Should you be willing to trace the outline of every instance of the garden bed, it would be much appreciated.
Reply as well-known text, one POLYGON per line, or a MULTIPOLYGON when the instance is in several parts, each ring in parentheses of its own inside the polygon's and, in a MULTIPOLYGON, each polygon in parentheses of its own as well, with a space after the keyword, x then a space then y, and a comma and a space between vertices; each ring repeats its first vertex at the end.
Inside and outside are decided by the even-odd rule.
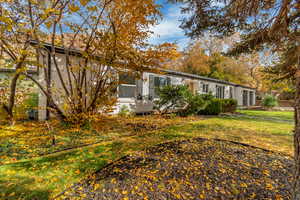
POLYGON ((89 199, 290 199, 290 191, 292 179, 293 161, 292 157, 287 156, 277 153, 243 144, 220 140, 210 140, 199 138, 182 141, 178 141, 161 144, 145 150, 125 157, 93 174, 79 183, 74 185, 59 196, 58 199, 74 199, 78 198, 89 199))

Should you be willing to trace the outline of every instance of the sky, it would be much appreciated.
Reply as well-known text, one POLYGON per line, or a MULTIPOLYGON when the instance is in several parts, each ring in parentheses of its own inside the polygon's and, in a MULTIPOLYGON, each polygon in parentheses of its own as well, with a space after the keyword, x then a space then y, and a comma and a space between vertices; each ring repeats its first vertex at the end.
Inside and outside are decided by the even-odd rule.
POLYGON ((184 16, 181 12, 181 8, 180 10, 181 5, 177 4, 171 4, 166 2, 166 0, 157 0, 158 4, 162 5, 161 11, 163 15, 163 18, 158 25, 151 27, 151 31, 155 32, 154 33, 150 39, 149 42, 153 44, 159 44, 165 42, 174 42, 178 45, 180 50, 183 50, 188 44, 190 40, 189 38, 185 36, 184 31, 179 27, 181 23, 180 21, 184 16))

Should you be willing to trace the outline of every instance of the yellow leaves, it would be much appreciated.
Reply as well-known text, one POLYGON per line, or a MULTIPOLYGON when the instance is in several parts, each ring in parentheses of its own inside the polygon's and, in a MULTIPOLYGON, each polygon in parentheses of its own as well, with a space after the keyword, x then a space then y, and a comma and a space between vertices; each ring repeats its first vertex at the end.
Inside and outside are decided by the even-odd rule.
POLYGON ((4 16, 0 16, 0 21, 6 24, 6 25, 11 24, 12 24, 12 20, 9 18, 4 16))
POLYGON ((49 29, 50 29, 53 24, 53 22, 52 21, 49 21, 45 22, 46 27, 49 29))
POLYGON ((87 7, 87 10, 91 12, 94 12, 98 10, 98 7, 96 6, 91 6, 87 7))
POLYGON ((268 183, 266 183, 266 189, 271 190, 274 188, 272 184, 268 183))
POLYGON ((205 184, 207 189, 210 190, 211 188, 210 182, 209 184, 208 182, 205 184))
POLYGON ((80 0, 80 4, 83 6, 86 6, 89 2, 91 0, 80 0))
POLYGON ((240 186, 243 187, 247 187, 247 184, 245 183, 241 183, 240 186))
POLYGON ((277 200, 283 200, 284 199, 281 195, 277 194, 276 193, 275 198, 277 200))
POLYGON ((267 176, 270 176, 270 172, 267 170, 263 170, 263 174, 267 176))
POLYGON ((200 200, 201 199, 205 199, 205 195, 203 193, 199 195, 200 200))
POLYGON ((74 13, 75 12, 79 11, 80 10, 79 6, 78 6, 74 4, 69 4, 68 9, 69 7, 69 11, 74 13))
POLYGON ((13 192, 8 195, 11 197, 15 196, 15 192, 13 192))
POLYGON ((97 183, 97 184, 94 185, 94 190, 98 190, 101 186, 101 185, 97 183))
POLYGON ((112 184, 116 184, 117 182, 115 178, 112 178, 111 181, 112 184))
POLYGON ((123 196, 124 195, 128 194, 128 191, 122 191, 123 196))

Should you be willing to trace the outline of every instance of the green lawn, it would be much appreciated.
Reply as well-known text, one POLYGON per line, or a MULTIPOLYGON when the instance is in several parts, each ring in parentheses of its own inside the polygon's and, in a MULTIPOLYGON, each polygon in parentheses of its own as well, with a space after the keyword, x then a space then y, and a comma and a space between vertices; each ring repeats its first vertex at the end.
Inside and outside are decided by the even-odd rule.
POLYGON ((240 110, 239 112, 246 115, 251 116, 262 118, 268 118, 284 120, 293 120, 294 118, 294 112, 282 111, 265 111, 247 110, 240 110))
POLYGON ((246 116, 234 116, 201 118, 197 117, 193 118, 174 118, 166 119, 150 116, 143 118, 139 117, 126 120, 126 123, 118 121, 110 120, 102 124, 98 122, 95 126, 87 127, 83 130, 74 131, 68 127, 60 127, 57 133, 57 143, 54 147, 49 145, 50 139, 46 131, 42 132, 42 125, 31 125, 35 128, 29 129, 27 125, 18 124, 13 127, 2 126, 0 132, 0 138, 1 144, 6 143, 6 147, 0 146, 0 158, 2 158, 2 165, 0 165, 0 198, 11 199, 48 199, 55 196, 69 186, 120 157, 156 144, 176 139, 182 139, 195 137, 216 138, 225 139, 245 143, 264 148, 292 155, 293 151, 292 146, 292 135, 293 125, 291 112, 241 111, 246 116), (98 143, 93 145, 64 151, 46 156, 33 158, 40 153, 52 153, 56 151, 84 144, 94 143, 98 143), (278 119, 289 119, 286 121, 278 121, 278 119), (108 126, 103 130, 98 127, 108 126), (12 138, 18 138, 13 141, 12 138), (250 118, 254 116, 258 118, 250 118), (8 139, 11 143, 7 143, 8 139))

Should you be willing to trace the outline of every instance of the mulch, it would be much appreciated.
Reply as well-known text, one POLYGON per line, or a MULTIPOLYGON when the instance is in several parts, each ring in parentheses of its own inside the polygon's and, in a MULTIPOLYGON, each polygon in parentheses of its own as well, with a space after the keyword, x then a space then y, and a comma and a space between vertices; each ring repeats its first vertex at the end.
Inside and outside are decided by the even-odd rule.
POLYGON ((291 199, 290 191, 292 180, 292 174, 294 167, 293 159, 288 156, 258 148, 222 140, 211 140, 200 138, 182 141, 178 141, 161 144, 145 150, 125 157, 111 164, 78 183, 75 184, 56 199, 87 199, 116 200, 120 199, 127 200, 137 200, 141 199, 158 200, 189 199, 193 200, 200 199, 291 199))

